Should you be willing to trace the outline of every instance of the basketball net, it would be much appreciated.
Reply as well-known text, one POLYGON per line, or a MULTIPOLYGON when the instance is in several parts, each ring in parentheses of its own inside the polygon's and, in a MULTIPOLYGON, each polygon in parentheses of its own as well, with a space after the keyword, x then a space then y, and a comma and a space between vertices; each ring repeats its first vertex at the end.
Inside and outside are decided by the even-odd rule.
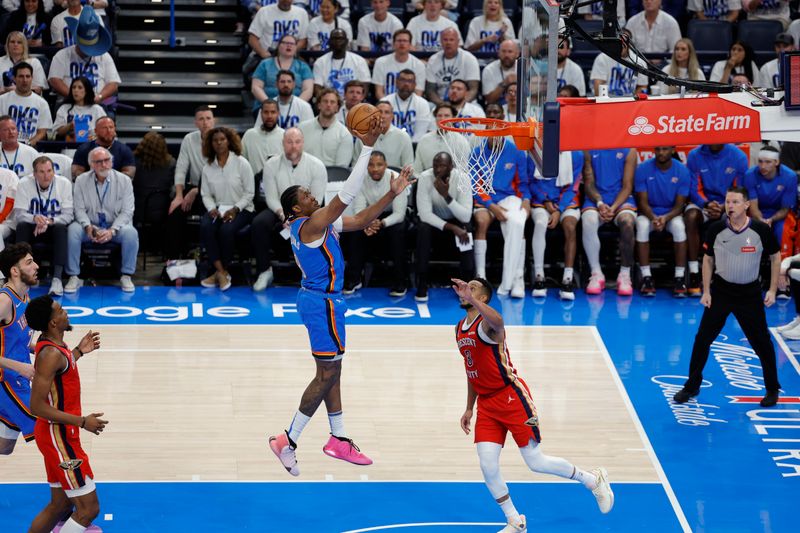
POLYGON ((469 132, 443 131, 442 137, 450 153, 454 166, 459 172, 458 187, 460 191, 471 190, 473 194, 481 195, 495 193, 492 184, 497 162, 504 144, 504 139, 479 136, 469 132))

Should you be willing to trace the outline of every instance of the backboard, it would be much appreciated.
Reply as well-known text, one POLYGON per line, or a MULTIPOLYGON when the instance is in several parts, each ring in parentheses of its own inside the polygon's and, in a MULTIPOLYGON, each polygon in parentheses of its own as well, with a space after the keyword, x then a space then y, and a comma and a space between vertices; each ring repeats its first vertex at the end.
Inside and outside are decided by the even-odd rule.
POLYGON ((520 32, 521 56, 518 64, 517 117, 507 117, 507 120, 524 122, 531 118, 541 124, 541 138, 537 138, 531 154, 541 174, 546 177, 552 177, 558 174, 559 107, 556 99, 558 91, 557 70, 557 60, 559 21, 559 4, 554 0, 523 0, 522 26, 520 32))

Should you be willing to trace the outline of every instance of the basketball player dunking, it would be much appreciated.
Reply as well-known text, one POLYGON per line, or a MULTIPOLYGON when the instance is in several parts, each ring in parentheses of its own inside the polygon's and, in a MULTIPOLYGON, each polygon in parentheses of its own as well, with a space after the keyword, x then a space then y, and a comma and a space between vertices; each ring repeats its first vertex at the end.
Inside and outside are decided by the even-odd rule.
POLYGON ((61 533, 78 533, 86 531, 99 513, 99 504, 95 489, 94 476, 86 453, 82 448, 79 434, 81 429, 97 434, 102 432, 107 422, 101 419, 102 413, 93 413, 82 417, 80 379, 76 362, 84 354, 100 347, 99 333, 90 331, 73 351, 64 344, 64 332, 72 329, 66 311, 48 295, 35 298, 28 304, 25 315, 31 328, 42 332, 35 349, 35 371, 31 394, 31 410, 38 418, 35 425, 36 444, 44 458, 45 468, 51 492, 51 501, 35 518, 29 529, 30 533, 50 532, 60 518, 70 511, 74 504, 75 510, 61 528, 61 533))
POLYGON ((470 433, 474 407, 477 399, 477 419, 475 425, 475 440, 480 465, 486 485, 506 516, 507 524, 500 532, 521 533, 527 531, 525 517, 516 511, 499 469, 500 452, 510 431, 526 464, 532 471, 550 474, 578 481, 593 492, 602 513, 608 513, 613 506, 614 496, 607 479, 606 469, 599 468, 587 473, 562 458, 544 455, 541 449, 538 417, 528 386, 517 374, 508 353, 502 316, 488 304, 492 295, 492 287, 485 279, 477 278, 469 282, 453 279, 453 288, 467 314, 458 324, 455 331, 458 348, 464 359, 468 388, 466 410, 461 418, 461 428, 466 434, 470 433))
POLYGON ((295 451, 300 434, 323 400, 326 406, 332 435, 322 451, 331 457, 362 465, 372 464, 372 460, 359 450, 345 432, 342 414, 340 383, 342 360, 345 350, 345 316, 346 306, 342 295, 344 262, 339 241, 339 232, 361 230, 378 217, 412 181, 413 168, 409 165, 390 183, 390 190, 377 202, 354 216, 341 216, 346 208, 355 198, 362 186, 373 146, 383 129, 379 115, 372 119, 369 130, 366 134, 353 133, 364 143, 360 155, 341 191, 324 207, 320 207, 318 202, 306 187, 291 186, 281 194, 281 205, 290 225, 292 250, 303 277, 297 299, 297 309, 309 335, 312 353, 316 363, 316 375, 304 392, 299 407, 287 431, 269 438, 270 447, 290 474, 295 476, 299 475, 295 451))

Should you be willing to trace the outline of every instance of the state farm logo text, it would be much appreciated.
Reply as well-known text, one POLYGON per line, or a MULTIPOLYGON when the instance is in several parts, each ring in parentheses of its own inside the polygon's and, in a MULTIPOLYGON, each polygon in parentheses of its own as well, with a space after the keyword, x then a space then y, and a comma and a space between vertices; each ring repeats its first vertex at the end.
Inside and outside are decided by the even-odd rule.
POLYGON ((751 122, 751 117, 747 115, 732 115, 722 116, 716 113, 709 113, 704 116, 696 116, 692 114, 685 118, 679 118, 674 115, 660 115, 657 120, 657 127, 649 123, 649 118, 642 116, 636 117, 632 125, 628 127, 628 133, 634 136, 642 134, 647 135, 655 133, 696 133, 720 131, 741 130, 750 128, 751 122))

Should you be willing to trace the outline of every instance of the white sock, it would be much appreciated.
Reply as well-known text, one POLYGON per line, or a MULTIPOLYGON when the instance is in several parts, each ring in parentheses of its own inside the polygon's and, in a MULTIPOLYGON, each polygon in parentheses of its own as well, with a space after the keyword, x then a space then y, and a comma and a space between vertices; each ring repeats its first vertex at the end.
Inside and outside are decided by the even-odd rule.
POLYGON ((626 275, 630 276, 630 267, 622 266, 620 269, 620 275, 626 275))
POLYGON ((73 518, 69 518, 61 528, 60 532, 67 533, 80 533, 85 532, 87 528, 77 523, 73 518))
POLYGON ((675 277, 678 278, 683 278, 685 275, 685 267, 680 266, 676 266, 675 269, 675 277))
POLYGON ((641 276, 646 277, 651 276, 651 270, 649 265, 640 265, 641 276))
POLYGON ((574 471, 570 479, 576 480, 583 484, 587 489, 594 490, 597 486, 597 477, 593 474, 589 472, 584 471, 575 466, 574 471))
POLYGON ((485 240, 474 240, 474 254, 477 278, 486 278, 486 261, 487 241, 485 240))
POLYGON ((690 274, 691 273, 699 273, 699 262, 697 261, 688 261, 688 266, 690 274))
POLYGON ((538 278, 544 278, 544 268, 542 267, 535 267, 535 277, 538 278))
POLYGON ((563 276, 562 280, 566 282, 567 281, 572 280, 574 273, 574 269, 571 267, 565 267, 564 269, 563 276))
POLYGON ((513 503, 510 496, 506 500, 499 504, 506 517, 509 522, 513 521, 516 522, 519 520, 520 516, 513 503))
POLYGON ((582 241, 586 256, 592 273, 601 273, 601 269, 600 265, 599 256, 601 246, 598 234, 599 222, 599 216, 596 211, 588 210, 582 217, 581 223, 583 227, 582 237, 582 241))
POLYGON ((310 418, 302 413, 298 410, 295 415, 289 428, 288 432, 289 438, 296 444, 304 428, 310 419, 310 418))
POLYGON ((344 426, 342 411, 339 411, 335 413, 328 413, 328 418, 331 430, 331 434, 337 437, 343 438, 347 438, 347 435, 344 426))

